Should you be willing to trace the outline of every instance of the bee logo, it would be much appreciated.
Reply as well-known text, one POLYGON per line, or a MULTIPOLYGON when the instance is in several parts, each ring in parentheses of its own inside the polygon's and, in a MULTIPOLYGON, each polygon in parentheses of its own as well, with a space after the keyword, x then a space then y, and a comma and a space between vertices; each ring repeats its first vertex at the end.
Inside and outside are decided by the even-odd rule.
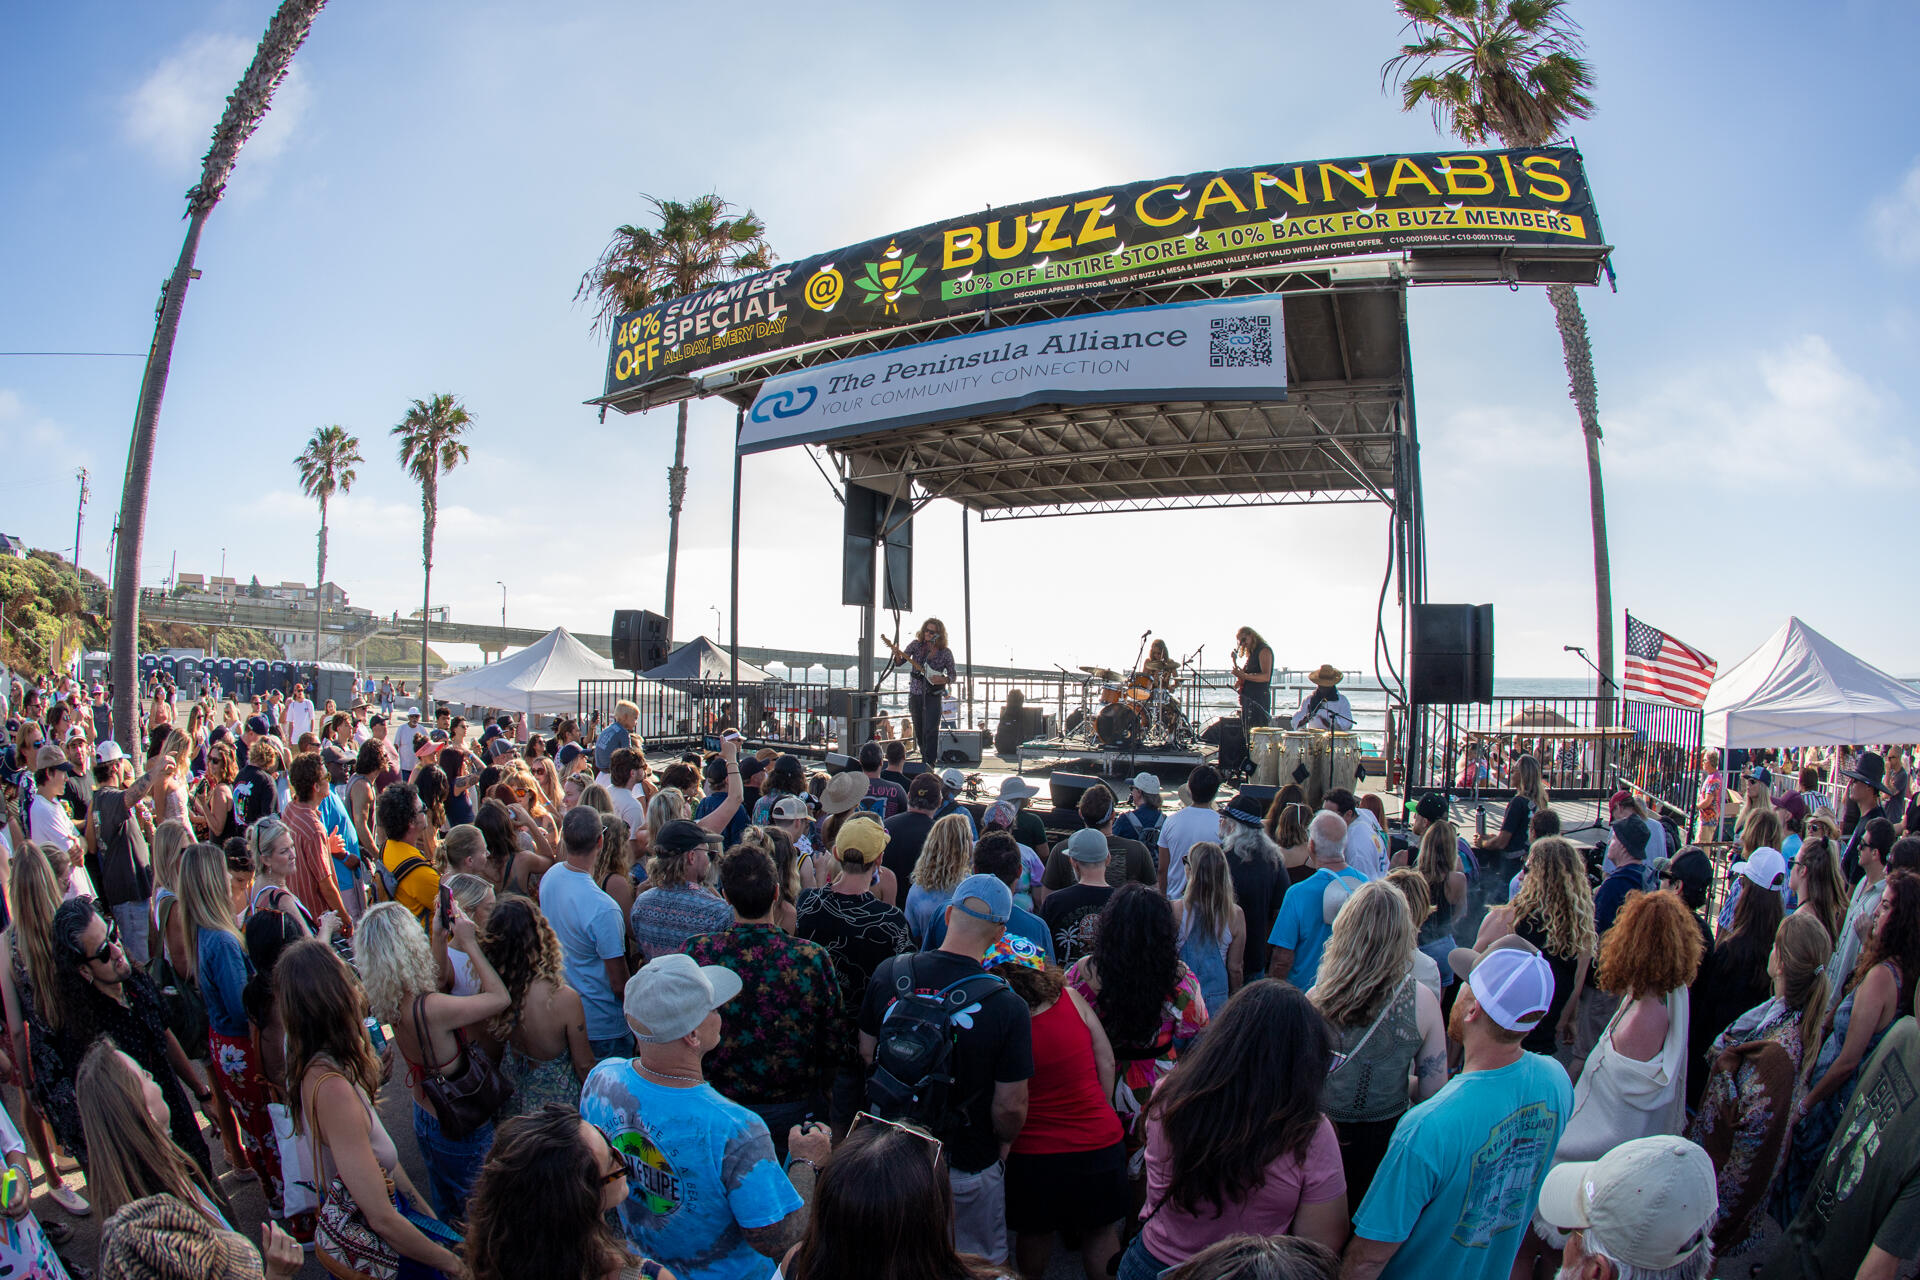
POLYGON ((917 281, 926 274, 927 268, 916 265, 916 254, 904 254, 891 240, 880 261, 864 263, 864 272, 855 283, 865 291, 864 302, 885 299, 884 315, 898 314, 898 298, 906 294, 918 295, 917 281))
POLYGON ((840 299, 844 286, 844 278, 831 263, 822 266, 807 281, 804 292, 805 301, 812 309, 823 312, 831 311, 840 299))

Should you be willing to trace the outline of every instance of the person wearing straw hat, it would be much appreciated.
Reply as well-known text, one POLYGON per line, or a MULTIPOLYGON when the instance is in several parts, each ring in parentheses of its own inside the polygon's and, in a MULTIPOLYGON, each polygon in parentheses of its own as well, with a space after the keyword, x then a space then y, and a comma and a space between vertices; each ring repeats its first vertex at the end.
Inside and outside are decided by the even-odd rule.
POLYGON ((1324 663, 1307 677, 1317 687, 1305 696, 1290 722, 1294 729, 1309 728, 1351 730, 1355 724, 1350 701, 1337 688, 1345 673, 1324 663))
POLYGON ((1563 1067, 1552 1059, 1525 1051, 1520 1042, 1548 1013, 1554 990, 1554 976, 1545 959, 1524 945, 1497 946, 1471 961, 1448 1021, 1448 1035, 1464 1047, 1463 1071, 1431 1097, 1406 1111, 1398 1123, 1385 1156, 1356 1214, 1342 1274, 1345 1280, 1446 1276, 1456 1280, 1500 1280, 1508 1275, 1572 1107, 1572 1086, 1563 1067))

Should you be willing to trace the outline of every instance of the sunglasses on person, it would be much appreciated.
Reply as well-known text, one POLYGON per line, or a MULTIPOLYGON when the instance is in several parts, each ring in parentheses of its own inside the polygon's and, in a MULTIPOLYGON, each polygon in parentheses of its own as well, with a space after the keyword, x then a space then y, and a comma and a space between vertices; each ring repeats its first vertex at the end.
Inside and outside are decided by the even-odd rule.
POLYGON ((849 1134, 868 1124, 883 1126, 909 1135, 927 1146, 931 1163, 937 1167, 941 1161, 944 1149, 942 1142, 925 1130, 913 1125, 884 1119, 863 1110, 854 1117, 849 1128, 849 1134))
POLYGON ((99 948, 91 953, 82 953, 84 961, 94 963, 103 963, 110 959, 113 951, 119 944, 119 931, 116 923, 110 916, 100 916, 106 927, 105 939, 99 948))
POLYGON ((627 1178, 629 1173, 625 1160, 614 1146, 612 1137, 595 1125, 596 1130, 607 1141, 612 1161, 612 1167, 605 1171, 600 1178, 600 1186, 610 1185, 627 1178))

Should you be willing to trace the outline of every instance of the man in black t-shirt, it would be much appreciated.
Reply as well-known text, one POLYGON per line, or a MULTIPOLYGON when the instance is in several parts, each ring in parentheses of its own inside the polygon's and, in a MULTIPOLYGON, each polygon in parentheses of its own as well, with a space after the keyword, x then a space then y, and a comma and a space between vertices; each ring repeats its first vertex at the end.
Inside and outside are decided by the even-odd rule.
MULTIPOLYGON (((1157 884, 1157 867, 1151 851, 1140 841, 1115 834, 1115 804, 1113 794, 1103 783, 1089 788, 1082 794, 1078 807, 1079 816, 1085 827, 1102 832, 1110 858, 1105 869, 1106 883, 1116 889, 1130 878, 1153 887, 1157 884)), ((1052 848, 1045 863, 1043 886, 1049 894, 1075 884, 1078 877, 1076 860, 1071 857, 1064 843, 1052 848)))
POLYGON ((913 870, 928 834, 936 821, 935 812, 941 805, 944 797, 942 784, 936 775, 926 773, 917 776, 907 790, 907 812, 885 820, 884 824, 890 838, 884 857, 884 865, 893 872, 900 885, 910 884, 913 870))
POLYGON ((254 741, 248 750, 246 764, 241 767, 233 783, 234 802, 242 822, 250 826, 277 810, 276 786, 272 771, 278 764, 278 752, 269 739, 263 737, 254 741))
POLYGON ((1073 833, 1054 856, 1065 854, 1077 876, 1077 883, 1048 893, 1039 914, 1052 933, 1057 963, 1064 967, 1092 951, 1099 914, 1116 890, 1107 881, 1111 859, 1108 838, 1097 828, 1084 828, 1073 833))
POLYGON ((882 775, 882 767, 885 759, 882 745, 876 741, 862 744, 858 756, 859 766, 868 779, 867 801, 861 807, 868 808, 877 803, 885 810, 879 815, 884 819, 900 816, 907 807, 907 790, 882 775))
POLYGON ((904 772, 906 757, 905 744, 898 740, 885 742, 883 749, 885 762, 880 776, 885 780, 891 782, 905 790, 910 788, 910 780, 904 772))
MULTIPOLYGON (((953 1021, 954 1046, 949 1065, 954 1077, 947 1096, 950 1116, 933 1124, 933 1135, 944 1144, 954 1202, 955 1247, 1004 1266, 1009 1259, 1001 1146, 1012 1142, 1025 1122, 1033 1065, 1030 1016, 1025 1002, 1003 984, 997 984, 953 1021)), ((859 1019, 861 1059, 871 1068, 881 1027, 897 997, 896 979, 904 973, 914 991, 933 995, 966 978, 986 973, 981 960, 1005 932, 1014 907, 1010 888, 994 875, 976 873, 961 881, 945 911, 946 937, 938 950, 887 959, 876 969, 863 1002, 859 1019)))

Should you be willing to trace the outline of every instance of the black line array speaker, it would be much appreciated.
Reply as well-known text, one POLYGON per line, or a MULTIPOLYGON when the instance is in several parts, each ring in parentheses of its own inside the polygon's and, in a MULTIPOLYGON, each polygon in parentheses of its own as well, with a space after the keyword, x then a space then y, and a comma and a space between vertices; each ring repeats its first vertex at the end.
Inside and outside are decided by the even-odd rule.
POLYGON ((866 606, 874 603, 873 583, 877 544, 885 542, 882 608, 904 611, 912 608, 912 518, 908 502, 850 481, 845 487, 843 517, 843 606, 866 606))
POLYGON ((637 672, 649 670, 664 664, 669 654, 666 617, 646 610, 614 610, 612 630, 612 661, 615 668, 637 672))
POLYGON ((1411 701, 1415 704, 1454 704, 1491 701, 1493 696, 1494 628, 1493 605, 1416 604, 1413 611, 1409 678, 1411 701))

